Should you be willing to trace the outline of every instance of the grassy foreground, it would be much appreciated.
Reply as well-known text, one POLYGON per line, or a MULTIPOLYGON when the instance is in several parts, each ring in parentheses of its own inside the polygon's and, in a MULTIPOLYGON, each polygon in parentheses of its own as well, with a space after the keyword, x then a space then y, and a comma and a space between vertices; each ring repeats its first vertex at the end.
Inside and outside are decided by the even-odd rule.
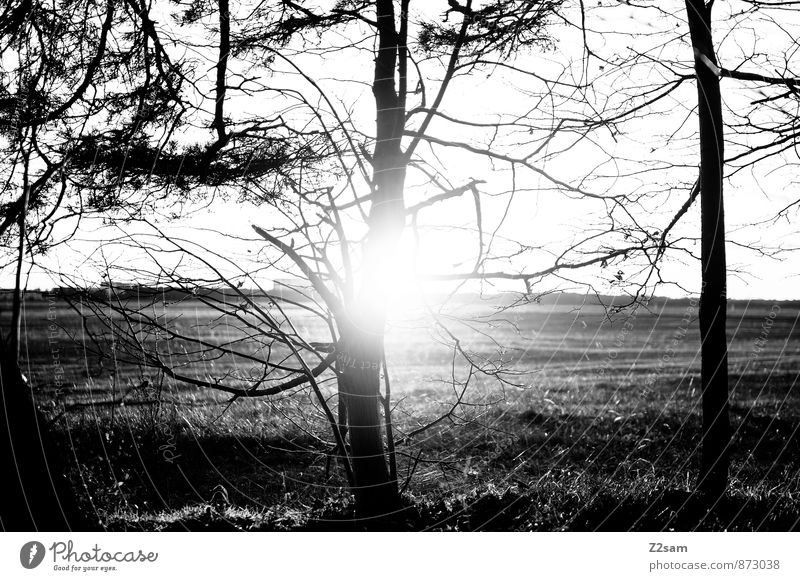
MULTIPOLYGON (((499 357, 519 372, 513 386, 480 376, 470 385, 466 405, 448 419, 399 447, 399 472, 406 509, 396 516, 394 528, 409 530, 797 530, 800 517, 800 388, 800 335, 797 305, 734 304, 730 317, 731 420, 734 431, 730 493, 714 503, 691 496, 699 449, 699 341, 690 305, 678 301, 607 321, 598 307, 553 304, 528 307, 481 320, 481 331, 459 331, 470 351, 486 358, 499 357)), ((229 407, 224 394, 193 390, 164 381, 149 370, 101 363, 68 336, 80 337, 81 322, 73 312, 59 308, 55 348, 67 381, 53 385, 53 334, 48 332, 50 306, 29 303, 26 313, 28 374, 42 405, 51 415, 75 487, 85 492, 87 513, 96 515, 98 527, 119 530, 355 530, 352 502, 336 464, 326 454, 330 444, 323 416, 310 395, 301 390, 273 400, 239 401, 229 407), (108 405, 124 394, 123 405, 108 405)), ((397 325, 387 340, 398 435, 403 435, 447 410, 455 397, 450 351, 421 327, 397 325)), ((207 329, 212 314, 183 305, 198 329, 207 329)), ((330 377, 324 387, 333 395, 330 377)))

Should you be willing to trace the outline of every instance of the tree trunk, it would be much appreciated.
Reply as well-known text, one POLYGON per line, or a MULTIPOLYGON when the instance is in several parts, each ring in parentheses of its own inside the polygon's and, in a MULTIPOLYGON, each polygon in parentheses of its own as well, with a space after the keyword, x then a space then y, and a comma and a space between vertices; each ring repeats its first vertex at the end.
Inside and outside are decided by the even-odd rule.
POLYGON ((86 521, 80 516, 75 497, 63 472, 63 467, 46 426, 46 420, 36 407, 28 386, 12 354, 3 353, 0 359, 0 386, 2 393, 0 400, 0 469, 3 475, 2 490, 0 494, 0 529, 7 531, 64 531, 86 529, 86 521))
POLYGON ((22 304, 24 291, 22 274, 25 253, 26 225, 30 190, 26 184, 18 220, 19 232, 15 283, 8 336, 0 332, 0 473, 4 478, 0 493, 0 529, 7 531, 61 531, 86 528, 64 472, 60 457, 50 435, 45 418, 38 410, 32 393, 19 367, 22 304))
POLYGON ((382 337, 354 325, 341 340, 342 350, 337 362, 340 394, 346 401, 352 464, 355 481, 356 512, 358 518, 372 520, 375 526, 398 508, 398 497, 396 483, 390 480, 382 437, 381 418, 379 411, 380 365, 382 349, 382 337))
POLYGON ((701 151, 700 172, 702 284, 699 319, 701 340, 702 436, 701 468, 698 483, 699 491, 719 497, 726 489, 728 476, 730 431, 728 413, 728 379, 726 323, 726 269, 723 185, 724 143, 720 87, 711 29, 711 6, 706 6, 703 0, 686 0, 688 20, 695 57, 695 69, 697 78, 700 144, 701 151))
MULTIPOLYGON (((407 161, 400 147, 405 123, 404 99, 398 95, 395 78, 399 71, 402 90, 404 86, 405 54, 400 46, 402 34, 397 32, 393 0, 375 0, 378 43, 372 89, 376 105, 376 139, 373 157, 372 201, 369 218, 369 229, 364 250, 360 291, 348 309, 346 321, 340 321, 341 337, 338 363, 340 392, 347 402, 348 430, 355 482, 356 512, 359 517, 380 520, 397 509, 399 502, 397 483, 391 480, 384 451, 379 410, 380 364, 382 359, 385 328, 386 273, 403 230, 405 219, 403 193, 407 161)), ((400 20, 408 18, 404 10, 400 20)), ((401 32, 406 29, 401 22, 401 32)))

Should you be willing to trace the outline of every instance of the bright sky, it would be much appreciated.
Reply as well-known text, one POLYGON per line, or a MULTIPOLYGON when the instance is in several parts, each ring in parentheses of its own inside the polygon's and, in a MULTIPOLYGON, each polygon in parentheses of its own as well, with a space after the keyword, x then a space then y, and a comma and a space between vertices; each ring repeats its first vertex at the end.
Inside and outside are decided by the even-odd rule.
MULTIPOLYGON (((580 186, 593 193, 652 193, 635 211, 637 219, 662 229, 689 195, 686 187, 696 176, 696 120, 691 111, 697 97, 693 82, 687 82, 656 107, 658 113, 628 124, 616 135, 601 131, 574 146, 570 137, 555 138, 543 152, 570 146, 566 152, 548 159, 534 157, 537 167, 572 185, 585 176, 594 176, 580 186)), ((474 178, 483 180, 481 207, 486 241, 494 232, 493 247, 498 254, 517 252, 519 243, 532 247, 512 259, 495 263, 486 270, 529 271, 547 267, 562 250, 591 231, 605 207, 596 200, 575 199, 549 189, 548 180, 524 169, 513 175, 507 163, 492 163, 454 148, 421 146, 420 153, 456 187, 474 178), (513 197, 509 193, 513 179, 518 191, 513 197)), ((726 222, 730 240, 727 249, 731 274, 728 285, 730 298, 800 299, 800 252, 783 252, 775 260, 743 246, 750 244, 788 248, 800 248, 800 216, 795 212, 787 219, 763 222, 800 196, 796 175, 797 152, 791 150, 785 159, 770 160, 732 177, 726 184, 726 222)), ((625 89, 670 78, 663 68, 678 57, 682 62, 670 66, 687 75, 692 51, 686 42, 665 44, 655 32, 671 31, 682 22, 650 10, 615 7, 588 13, 589 45, 601 56, 624 55, 630 46, 655 58, 649 66, 641 65, 627 78, 615 75, 595 58, 589 61, 589 76, 597 76, 589 102, 599 108, 605 99, 618 104, 629 98, 625 89), (618 34, 635 30, 634 39, 618 34)), ((396 261, 399 266, 396 287, 409 286, 414 259, 418 272, 466 272, 475 260, 475 206, 471 195, 434 206, 420 214, 421 238, 416 253, 413 233, 408 229, 396 261)), ((446 114, 475 123, 489 123, 521 113, 545 120, 551 106, 566 116, 564 105, 542 99, 542 85, 536 80, 494 66, 454 80, 441 107, 446 114)), ((332 54, 322 59, 311 51, 293 60, 323 87, 340 114, 348 108, 357 127, 368 135, 374 130, 374 105, 369 86, 373 56, 366 50, 332 54)), ((258 209, 247 204, 218 203, 190 220, 164 227, 218 248, 227 256, 250 260, 262 243, 230 239, 233 235, 251 238, 250 223, 272 228, 280 222, 267 205, 258 209)), ((800 32, 800 22, 793 13, 780 22, 788 34, 773 26, 754 27, 725 15, 725 4, 717 6, 721 63, 731 69, 740 64, 745 54, 775 52, 775 47, 792 46, 791 30, 800 32)), ((96 241, 109 235, 104 231, 85 234, 69 246, 54 252, 44 260, 52 270, 96 277, 84 258, 97 259, 102 249, 107 261, 132 263, 141 258, 110 244, 101 249, 96 241)), ((524 54, 515 64, 546 77, 570 67, 565 63, 580 62, 582 42, 574 29, 557 28, 555 49, 524 54)), ((662 277, 696 293, 699 287, 699 264, 683 255, 668 258, 662 277)), ((582 282, 593 282, 601 292, 615 292, 607 282, 618 267, 604 271, 595 266, 583 272, 569 272, 569 280, 546 280, 540 290, 558 287, 576 291, 582 282)), ((487 131, 474 127, 463 129, 445 121, 435 121, 428 133, 479 146, 487 144, 487 131)), ((726 78, 723 82, 727 121, 755 93, 740 90, 741 84, 726 78)), ((497 150, 512 156, 525 156, 538 145, 523 142, 524 134, 499 135, 497 150)), ((299 87, 312 96, 314 89, 285 67, 267 80, 272 87, 299 87)), ((698 236, 699 202, 673 231, 675 236, 698 236)), ((407 203, 413 203, 439 192, 411 175, 407 203)), ((265 102, 242 98, 234 103, 242 116, 262 110, 265 102)), ((33 288, 58 285, 33 269, 29 284, 33 288)), ((438 79, 441 71, 434 63, 421 63, 424 73, 438 79)), ((743 70, 776 74, 775 70, 761 71, 759 59, 742 65, 743 70)), ((678 287, 664 286, 656 294, 681 296, 686 293, 678 287)), ((436 15, 445 2, 416 3, 436 15)), ((680 16, 684 2, 659 3, 659 11, 670 6, 680 16)), ((684 246, 699 254, 699 243, 686 242, 684 246)), ((331 118, 327 104, 319 102, 325 116, 331 118)), ((579 105, 568 105, 572 113, 580 111, 579 105)), ((509 289, 509 283, 500 283, 497 290, 509 289)))

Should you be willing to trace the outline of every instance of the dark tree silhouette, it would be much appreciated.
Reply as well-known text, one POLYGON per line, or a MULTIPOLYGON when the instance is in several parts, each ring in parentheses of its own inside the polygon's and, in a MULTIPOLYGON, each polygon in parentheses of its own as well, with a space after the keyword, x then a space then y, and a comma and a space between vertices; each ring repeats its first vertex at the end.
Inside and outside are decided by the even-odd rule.
POLYGON ((706 4, 704 0, 686 0, 687 17, 695 59, 695 69, 697 80, 700 156, 699 182, 701 210, 701 258, 702 280, 699 320, 701 343, 702 422, 703 427, 701 465, 698 483, 700 490, 716 496, 724 493, 728 481, 730 431, 728 415, 728 371, 726 326, 727 316, 725 232, 723 186, 724 143, 721 93, 712 33, 712 3, 706 4))
MULTIPOLYGON (((236 94, 277 94, 283 101, 276 124, 288 131, 286 163, 269 174, 217 174, 220 179, 189 181, 187 189, 200 199, 218 188, 269 209, 287 225, 254 228, 267 245, 254 267, 220 255, 206 243, 179 239, 143 217, 153 237, 120 237, 132 249, 178 253, 193 260, 199 271, 180 273, 155 259, 151 270, 129 268, 126 274, 150 289, 165 288, 198 298, 242 331, 242 337, 228 344, 211 344, 174 331, 163 319, 147 315, 125 290, 83 294, 101 312, 112 309, 121 319, 98 317, 113 329, 115 360, 122 356, 157 369, 173 379, 230 393, 234 399, 275 395, 299 388, 309 389, 335 440, 327 453, 340 459, 355 497, 357 514, 377 526, 399 508, 399 489, 384 348, 389 277, 396 248, 410 220, 412 228, 429 207, 462 197, 475 200, 477 251, 473 272, 452 275, 454 281, 484 277, 485 264, 506 259, 491 253, 483 237, 478 178, 454 187, 425 149, 457 148, 485 163, 501 162, 539 176, 555 190, 575 197, 589 194, 550 175, 536 165, 537 155, 557 132, 549 118, 484 126, 450 116, 442 110, 450 85, 480 66, 491 68, 521 47, 534 48, 549 43, 546 27, 557 3, 547 3, 518 15, 505 12, 513 3, 499 2, 478 11, 451 1, 440 25, 428 17, 413 18, 407 0, 342 3, 327 12, 286 1, 260 7, 243 26, 235 6, 219 7, 219 26, 209 30, 217 46, 213 111, 196 110, 216 133, 210 150, 222 160, 241 144, 225 126, 244 122, 223 114, 236 94), (338 46, 340 30, 375 41, 370 84, 375 111, 374 126, 361 132, 363 112, 343 114, 322 83, 301 64, 317 51, 331 59, 365 43, 338 46), (506 155, 497 147, 477 147, 452 139, 439 124, 443 120, 469 130, 525 132, 533 154, 517 159, 506 155), (239 370, 208 378, 192 377, 185 355, 175 359, 169 350, 189 343, 189 358, 243 357, 257 364, 258 372, 243 378, 239 370), (224 74, 241 76, 245 68, 256 80, 261 69, 270 72, 279 65, 307 83, 303 88, 233 88, 224 74), (259 287, 259 277, 279 269, 306 279, 305 302, 269 295, 259 287), (288 304, 320 319, 331 335, 326 341, 299 332, 284 307, 288 304), (408 172, 437 192, 411 204, 408 200, 408 172), (334 415, 325 387, 334 371, 338 415, 334 415), (225 292, 205 292, 197 285, 225 287, 225 292), (154 342, 163 334, 172 338, 172 346, 154 342), (266 186, 275 174, 282 177, 277 187, 266 186), (442 76, 436 79, 421 63, 442 76)), ((416 436, 454 414, 475 374, 503 381, 502 364, 475 360, 451 333, 453 356, 467 364, 466 380, 454 378, 455 408, 406 432, 398 441, 407 444, 416 436)), ((143 145, 142 161, 131 166, 120 152, 102 157, 103 185, 110 175, 137 176, 148 164, 153 145, 143 145)), ((158 171, 159 154, 149 186, 155 187, 169 177, 158 171)), ((550 272, 579 266, 561 261, 550 272)), ((266 126, 264 119, 250 119, 252 127, 266 126)), ((158 302, 158 291, 146 300, 152 306, 158 302)), ((603 252, 588 263, 597 263, 609 254, 603 252)), ((420 460, 411 456, 411 473, 420 460)))
MULTIPOLYGON (((626 99, 617 103, 614 93, 602 94, 592 104, 593 111, 586 115, 586 127, 622 137, 636 124, 665 115, 664 105, 677 95, 686 81, 696 81, 696 108, 699 124, 690 148, 682 149, 694 156, 699 149, 699 175, 691 187, 685 182, 688 195, 666 227, 660 229, 650 220, 634 217, 630 231, 660 241, 655 252, 645 247, 628 256, 646 256, 643 278, 630 280, 635 300, 665 281, 661 275, 665 254, 673 256, 682 251, 700 260, 701 278, 699 327, 701 338, 702 431, 697 489, 715 500, 727 490, 731 435, 728 413, 727 277, 726 245, 733 242, 726 236, 723 187, 744 169, 753 169, 760 163, 790 163, 791 153, 784 144, 792 141, 797 132, 790 114, 781 123, 778 103, 784 103, 784 110, 796 106, 798 81, 792 71, 797 42, 789 37, 784 46, 763 53, 739 44, 737 32, 747 35, 750 26, 779 33, 787 31, 770 10, 780 10, 782 3, 756 2, 742 11, 730 6, 723 22, 712 18, 713 1, 686 0, 684 7, 631 2, 626 6, 578 3, 573 20, 583 33, 584 51, 583 71, 586 75, 594 61, 598 71, 593 85, 599 87, 606 83, 626 99), (596 48, 598 13, 609 15, 615 12, 625 12, 633 23, 652 22, 644 36, 658 41, 650 52, 630 48, 613 55, 596 48), (699 257, 683 244, 695 237, 677 238, 675 228, 699 196, 700 200, 699 257), (712 29, 725 23, 725 39, 741 53, 742 63, 730 69, 720 62, 712 29), (731 99, 724 100, 728 78, 749 91, 750 103, 740 103, 731 91, 731 99), (685 38, 687 29, 693 57, 692 73, 687 75, 685 38), (657 80, 637 76, 638 67, 658 70, 657 80), (765 68, 773 66, 782 74, 768 75, 747 70, 759 65, 765 68), (726 159, 726 143, 731 151, 726 159)), ((651 176, 652 185, 664 174, 665 191, 646 191, 628 204, 627 211, 633 212, 643 199, 667 199, 681 167, 668 162, 671 148, 681 152, 683 126, 666 131, 664 141, 650 149, 665 165, 651 164, 641 157, 639 170, 651 176)), ((740 242, 765 256, 778 256, 780 248, 740 242)), ((640 36, 641 30, 625 31, 631 39, 640 36)))

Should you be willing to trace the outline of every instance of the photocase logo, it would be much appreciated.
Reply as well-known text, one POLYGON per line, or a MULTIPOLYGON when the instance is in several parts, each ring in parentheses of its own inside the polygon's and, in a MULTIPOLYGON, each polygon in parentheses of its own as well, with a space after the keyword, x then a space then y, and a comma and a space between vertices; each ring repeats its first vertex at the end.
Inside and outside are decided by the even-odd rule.
POLYGON ((45 548, 42 543, 35 541, 30 541, 23 545, 20 551, 20 561, 23 567, 27 569, 33 569, 40 565, 45 556, 45 548))

